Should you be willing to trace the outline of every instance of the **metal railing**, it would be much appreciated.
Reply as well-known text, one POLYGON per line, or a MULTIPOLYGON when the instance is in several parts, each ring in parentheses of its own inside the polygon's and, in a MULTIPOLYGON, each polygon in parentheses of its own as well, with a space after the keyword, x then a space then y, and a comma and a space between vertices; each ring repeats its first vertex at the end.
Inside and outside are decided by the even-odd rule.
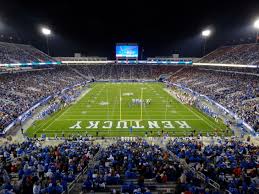
POLYGON ((175 154, 168 150, 167 150, 173 159, 178 162, 187 170, 193 173, 197 179, 198 178, 200 180, 204 181, 203 182, 208 184, 215 189, 219 191, 220 189, 220 185, 216 182, 211 179, 207 179, 205 175, 204 174, 200 172, 195 170, 194 168, 189 166, 186 162, 185 159, 181 159, 175 155, 175 154))

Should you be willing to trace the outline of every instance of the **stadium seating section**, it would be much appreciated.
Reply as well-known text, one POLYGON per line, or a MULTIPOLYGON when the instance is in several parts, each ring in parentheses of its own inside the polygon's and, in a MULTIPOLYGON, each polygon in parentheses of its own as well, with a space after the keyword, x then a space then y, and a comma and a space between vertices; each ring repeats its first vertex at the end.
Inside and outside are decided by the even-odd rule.
POLYGON ((18 44, 10 43, 0 42, 0 64, 9 64, 22 63, 41 62, 45 62, 56 61, 41 51, 29 45, 18 44))
POLYGON ((238 115, 256 129, 258 129, 258 115, 259 109, 258 105, 259 95, 259 81, 258 76, 225 71, 218 71, 199 68, 186 68, 180 72, 176 75, 172 76, 171 82, 180 84, 209 97, 227 108, 238 115))
POLYGON ((0 130, 7 126, 10 122, 16 118, 31 107, 41 99, 48 96, 59 92, 66 87, 76 84, 80 82, 83 82, 83 78, 77 75, 75 72, 71 71, 67 68, 60 67, 54 69, 46 70, 42 70, 26 72, 21 72, 9 74, 0 74, 0 79, 0 130))
POLYGON ((90 143, 80 141, 64 143, 56 147, 52 146, 46 147, 41 147, 35 142, 28 141, 21 144, 13 144, 1 145, 0 150, 1 159, 0 174, 0 192, 9 193, 20 193, 27 194, 42 193, 57 194, 62 192, 67 189, 68 184, 72 182, 76 177, 88 164, 88 163, 99 150, 99 146, 95 146, 90 143))
POLYGON ((89 57, 83 57, 79 56, 81 57, 56 57, 55 59, 58 61, 78 61, 79 64, 80 62, 81 61, 106 61, 108 60, 107 57, 93 57, 95 56, 89 57))
POLYGON ((223 193, 226 189, 234 194, 243 193, 248 193, 253 194, 257 193, 258 179, 258 164, 256 161, 259 147, 235 140, 229 139, 218 140, 212 144, 208 145, 203 145, 202 141, 198 139, 187 139, 177 138, 173 140, 162 142, 161 146, 155 144, 151 144, 144 140, 137 139, 133 141, 115 141, 107 147, 103 147, 98 144, 94 144, 79 136, 78 138, 61 144, 57 146, 43 146, 38 142, 30 140, 26 141, 21 144, 5 144, 0 147, 1 164, 0 171, 0 192, 4 193, 37 194, 60 194, 68 189, 72 183, 76 180, 78 175, 82 176, 82 180, 77 181, 77 186, 74 193, 126 193, 139 194, 164 193, 209 193, 214 194, 219 193, 223 193), (195 176, 196 172, 201 172, 205 174, 206 178, 211 178, 221 184, 219 191, 195 176), (191 171, 174 157, 186 162, 187 166, 195 168, 195 172, 191 171))
POLYGON ((198 62, 203 63, 211 63, 230 64, 234 64, 253 65, 258 65, 259 63, 259 45, 257 44, 243 44, 241 45, 227 46, 221 47, 210 53, 204 57, 198 62))

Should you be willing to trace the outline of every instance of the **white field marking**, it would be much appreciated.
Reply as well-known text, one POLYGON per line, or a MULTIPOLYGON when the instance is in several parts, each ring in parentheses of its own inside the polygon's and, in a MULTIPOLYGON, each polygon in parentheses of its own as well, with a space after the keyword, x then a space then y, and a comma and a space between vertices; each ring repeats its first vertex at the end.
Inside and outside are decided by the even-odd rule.
MULTIPOLYGON (((175 128, 174 131, 175 132, 177 132, 174 134, 184 134, 185 131, 183 131, 179 128, 175 128)), ((60 135, 58 134, 62 134, 61 130, 60 132, 57 132, 53 130, 53 131, 48 132, 44 133, 47 135, 48 134, 52 135, 56 134, 60 135)), ((128 133, 129 130, 112 130, 113 132, 128 133)), ((101 129, 98 129, 100 132, 108 134, 106 133, 109 133, 109 131, 101 129)), ((77 130, 71 134, 76 134, 78 132, 84 132, 87 130, 77 130)), ((143 132, 143 130, 134 130, 134 132, 143 132)), ((65 130, 63 131, 66 132, 71 133, 71 131, 65 130)), ((206 131, 203 131, 201 129, 201 132, 203 132, 205 135, 206 131)), ((170 130, 165 130, 168 131, 170 130)), ((190 132, 189 130, 188 132, 190 132)), ((126 134, 125 136, 127 136, 126 134)))
MULTIPOLYGON (((102 113, 106 113, 106 111, 104 110, 94 110, 88 109, 88 112, 93 112, 102 113)), ((71 115, 69 114, 73 115, 74 113, 77 114, 80 110, 83 111, 85 110, 81 109, 77 111, 69 111, 71 112, 64 114, 67 115, 71 115)), ((164 110, 160 110, 154 111, 155 110, 150 111, 150 110, 148 111, 153 113, 154 112, 162 113, 160 112, 162 112, 163 114, 164 110)), ((189 113, 185 111, 177 111, 179 113, 187 113, 187 114, 182 114, 185 115, 194 115, 192 114, 188 114, 189 113)), ((129 110, 131 111, 127 111, 127 113, 135 113, 139 111, 136 110, 129 110)), ((170 111, 175 113, 176 111, 176 110, 172 110, 170 111)), ((113 111, 116 112, 121 112, 119 111, 113 111)), ((146 108, 147 110, 149 109, 147 108, 146 108)), ((113 109, 108 109, 111 110, 113 109)))
MULTIPOLYGON (((150 97, 150 95, 143 95, 143 97, 155 99, 159 99, 162 98, 160 97, 165 98, 164 96, 155 97, 155 96, 150 97)), ((86 98, 83 100, 82 100, 76 104, 80 104, 86 102, 90 99, 93 99, 91 98, 87 98, 87 100, 85 100, 86 98)), ((177 101, 173 99, 175 102, 179 102, 177 101)), ((135 95, 133 96, 138 96, 136 95, 135 95)), ((152 95, 152 94, 151 93, 151 95, 152 95)), ((122 95, 122 97, 123 97, 123 96, 122 95)))
MULTIPOLYGON (((162 102, 154 101, 153 98, 152 98, 153 101, 151 101, 152 104, 157 104, 157 105, 164 105, 164 104, 167 104, 165 103, 166 101, 164 100, 162 101, 162 102), (164 101, 164 102, 163 101, 164 101), (153 103, 152 102, 153 102, 153 103)), ((76 106, 76 107, 84 106, 84 105, 87 105, 87 103, 83 103, 80 106, 76 106)), ((172 105, 176 105, 176 106, 180 104, 172 104, 172 105)), ((93 104, 95 105, 95 104, 97 104, 97 102, 95 103, 94 101, 93 104)), ((79 105, 79 104, 76 104, 76 105, 79 105)), ((160 101, 161 99, 158 100, 160 101)), ((128 102, 130 102, 129 100, 128 102)), ((145 99, 145 98, 144 98, 145 99)))
MULTIPOLYGON (((192 110, 186 105, 183 105, 182 103, 180 104, 186 108, 196 116, 206 123, 206 124, 212 128, 212 129, 216 127, 214 126, 213 126, 206 121, 192 110)), ((165 89, 166 92, 170 95, 175 98, 173 95, 174 94, 172 94, 167 90, 165 89)))
POLYGON ((38 126, 38 129, 33 133, 35 134, 45 126, 48 122, 47 121, 42 124, 41 123, 39 128, 38 126))
POLYGON ((203 121, 209 126, 213 129, 216 127, 214 126, 213 126, 206 121, 200 116, 197 114, 192 110, 187 106, 189 105, 185 106, 186 108, 196 116, 202 120, 203 121))
POLYGON ((212 129, 216 127, 217 129, 218 126, 213 123, 213 125, 210 124, 200 116, 197 114, 192 110, 187 106, 189 105, 185 105, 181 104, 183 106, 191 112, 196 116, 199 118, 212 128, 212 129))
POLYGON ((106 106, 109 105, 109 102, 101 101, 98 105, 102 106, 106 106))
MULTIPOLYGON (((113 104, 113 108, 111 109, 112 110, 112 117, 114 116, 114 111, 116 106, 116 102, 117 102, 118 96, 116 96, 114 104, 113 104)), ((108 115, 109 117, 111 117, 111 115, 108 115)), ((120 112, 119 110, 118 112, 120 112)), ((110 109, 109 110, 110 110, 110 109)), ((110 111, 109 111, 110 112, 110 111)), ((106 113, 107 114, 107 113, 106 113)))
MULTIPOLYGON (((87 112, 88 113, 77 114, 67 115, 63 115, 63 117, 78 117, 87 115, 87 117, 98 116, 96 117, 100 116, 105 115, 107 116, 107 113, 103 112, 104 113, 97 113, 99 114, 95 113, 95 114, 87 112)), ((198 118, 194 115, 179 115, 173 112, 172 113, 168 112, 168 116, 180 117, 183 118, 181 117, 188 118, 198 118)), ((143 112, 143 116, 144 116, 148 115, 161 117, 162 116, 162 112, 161 114, 156 114, 150 113, 144 114, 143 112)), ((128 116, 139 115, 139 112, 138 112, 133 113, 132 111, 132 113, 125 115, 128 116)), ((114 116, 118 116, 119 114, 120 113, 115 114, 113 113, 114 116)))
MULTIPOLYGON (((177 120, 174 116, 174 119, 167 118, 167 119, 142 119, 142 121, 152 121, 150 120, 159 121, 177 121, 181 120, 188 121, 198 121, 203 119, 184 119, 178 118, 177 120)), ((63 120, 73 121, 84 120, 89 121, 87 120, 92 121, 107 121, 107 119, 91 119, 87 118, 88 119, 84 118, 78 118, 74 119, 59 119, 55 121, 65 121, 63 120)), ((122 121, 137 121, 134 119, 124 119, 122 121)), ((119 119, 108 119, 110 121, 120 121, 119 119)))
MULTIPOLYGON (((155 104, 155 105, 162 105, 163 107, 166 103, 158 103, 158 102, 153 102, 152 104, 154 105, 155 104)), ((84 106, 82 105, 82 106, 77 106, 75 107, 75 110, 80 110, 80 107, 84 106)), ((99 107, 93 107, 94 109, 103 109, 99 107)), ((176 105, 176 106, 180 104, 170 104, 170 105, 176 105)), ((159 107, 158 108, 153 107, 154 109, 159 109, 159 107)), ((97 105, 97 103, 92 105, 97 105)), ((85 106, 86 104, 84 104, 85 106)), ((77 105, 77 104, 76 104, 77 105)), ((89 104, 88 104, 89 105, 89 104)), ((180 108, 179 108, 180 109, 180 108)))
MULTIPOLYGON (((149 113, 146 109, 146 107, 144 107, 144 112, 146 113, 145 116, 146 114, 149 119, 150 117, 149 113)), ((151 120, 151 119, 150 118, 150 120, 151 120)))
POLYGON ((47 127, 44 128, 43 131, 47 130, 57 119, 58 121, 58 117, 59 118, 72 107, 72 105, 61 114, 56 118, 49 124, 48 123, 47 127))
MULTIPOLYGON (((47 125, 47 127, 42 130, 45 131, 46 130, 57 120, 65 113, 71 108, 74 106, 72 104, 71 106, 67 108, 64 112, 54 119, 51 123, 47 125)), ((91 88, 85 92, 81 97, 82 98, 88 93, 91 91, 91 88)), ((80 100, 79 98, 78 101, 80 100)))
MULTIPOLYGON (((46 125, 46 123, 49 128, 49 124, 47 124, 48 122, 45 123, 42 124, 44 125, 40 125, 40 127, 33 133, 35 134, 40 130, 44 129, 42 130, 45 131, 45 128, 44 128, 46 125)), ((81 98, 77 100, 79 101, 84 98, 86 94, 93 90, 93 88, 89 88, 81 97, 81 98)), ((65 111, 57 117, 52 120, 51 123, 52 124, 56 120, 68 110, 65 111)), ((74 105, 72 105, 67 109, 69 109, 74 105)))
MULTIPOLYGON (((124 120, 119 120, 117 121, 128 122, 141 122, 143 120, 135 119, 122 119, 124 120)), ((119 128, 122 129, 124 128, 119 128)), ((116 127, 116 129, 117 129, 117 128, 116 127)))
MULTIPOLYGON (((191 117, 198 118, 194 115, 171 115, 175 117, 177 116, 180 117, 191 117)), ((87 116, 89 117, 94 116, 100 116, 105 115, 105 113, 101 114, 91 114, 89 112, 87 116)), ((62 115, 65 117, 75 117, 82 116, 82 114, 78 114, 74 115, 62 115)), ((140 112, 138 112, 130 114, 126 115, 128 116, 137 115, 135 114, 140 112)), ((157 115, 151 114, 153 116, 158 116, 158 117, 162 116, 161 114, 157 115)), ((118 115, 116 114, 113 116, 119 116, 119 113, 118 115)), ((170 115, 171 114, 167 115, 170 116, 170 115)), ((145 115, 144 113, 143 115, 145 115)), ((150 116, 150 113, 149 114, 150 116)))
MULTIPOLYGON (((183 115, 187 115, 189 114, 194 115, 191 113, 186 112, 188 111, 181 111, 177 109, 173 109, 172 107, 167 111, 174 111, 174 110, 178 112, 178 113, 182 113, 183 115)), ((89 112, 95 112, 99 113, 106 112, 108 111, 98 109, 94 109, 90 108, 86 110, 89 112)), ((79 109, 75 111, 74 110, 69 112, 70 113, 65 113, 67 114, 65 115, 76 114, 85 110, 84 107, 83 109, 79 109)), ((152 113, 152 112, 156 112, 160 113, 165 111, 160 109, 153 110, 152 108, 146 107, 147 110, 152 113)), ((126 112, 137 112, 140 110, 136 109, 139 107, 132 107, 132 109, 126 112)), ((114 112, 120 112, 119 110, 115 110, 114 112)), ((107 110, 111 111, 114 109, 109 109, 107 110)))
MULTIPOLYGON (((170 116, 170 115, 175 117, 177 116, 178 117, 195 118, 199 118, 197 117, 196 116, 192 114, 193 115, 188 114, 190 115, 175 115, 175 114, 174 112, 174 116, 173 113, 167 115, 170 116)), ((99 116, 106 115, 106 113, 93 114, 88 112, 87 114, 89 115, 87 115, 88 117, 91 116, 89 117, 94 116, 99 116)), ((79 117, 84 115, 81 114, 73 114, 69 115, 62 115, 65 117, 79 117)), ((163 115, 159 114, 156 114, 148 113, 149 115, 161 117, 163 115)), ((134 114, 133 112, 130 114, 125 115, 128 116, 126 115, 130 116, 134 115, 139 114, 139 112, 135 112, 134 114)), ((118 116, 121 114, 116 113, 118 114, 115 114, 113 113, 114 116, 118 116)), ((147 114, 142 114, 145 115, 147 114)))
MULTIPOLYGON (((200 116, 198 116, 200 113, 199 114, 195 114, 200 118, 201 118, 204 122, 208 124, 210 122, 212 124, 212 125, 209 124, 211 126, 215 126, 212 128, 219 128, 219 126, 218 125, 213 123, 206 118, 204 115, 205 120, 204 118, 203 120, 200 116), (209 122, 204 121, 207 120, 209 121, 209 122)), ((221 127, 220 129, 222 130, 221 127)))

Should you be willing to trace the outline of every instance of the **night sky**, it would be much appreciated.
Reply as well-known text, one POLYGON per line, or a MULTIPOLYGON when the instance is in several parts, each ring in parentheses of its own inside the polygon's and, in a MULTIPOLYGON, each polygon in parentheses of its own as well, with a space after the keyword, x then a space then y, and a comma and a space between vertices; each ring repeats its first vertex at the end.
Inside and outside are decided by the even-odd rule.
POLYGON ((167 56, 177 53, 184 57, 197 57, 201 56, 202 50, 202 44, 201 31, 208 27, 214 30, 208 41, 208 52, 220 46, 225 45, 254 42, 256 32, 253 28, 253 22, 259 15, 259 0, 234 0, 210 0, 204 1, 194 0, 166 1, 162 0, 151 1, 153 0, 145 1, 141 0, 115 1, 86 0, 82 1, 72 0, 68 1, 48 0, 40 0, 30 1, 22 0, 18 1, 10 0, 0 0, 0 40, 5 41, 30 44, 46 52, 46 46, 44 37, 39 32, 40 25, 44 25, 50 27, 54 34, 51 38, 50 43, 50 51, 52 56, 73 56, 73 53, 80 52, 88 56, 101 56, 110 58, 114 58, 115 43, 128 42, 138 43, 144 50, 144 57, 167 56))

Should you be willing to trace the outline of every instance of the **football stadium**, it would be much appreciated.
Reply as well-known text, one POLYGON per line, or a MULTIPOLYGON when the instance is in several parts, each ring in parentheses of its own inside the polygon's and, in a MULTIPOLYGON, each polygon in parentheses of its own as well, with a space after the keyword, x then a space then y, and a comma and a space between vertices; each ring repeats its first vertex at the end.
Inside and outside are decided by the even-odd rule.
MULTIPOLYGON (((109 22, 113 15, 104 14, 108 18, 102 18, 102 13, 93 19, 73 9, 74 5, 64 2, 63 13, 56 15, 57 5, 39 7, 33 4, 22 4, 17 2, 12 4, 12 8, 19 13, 27 13, 21 18, 14 17, 10 7, 3 4, 4 15, 0 15, 0 194, 255 194, 259 192, 259 18, 255 19, 249 27, 252 35, 248 38, 237 41, 215 43, 229 37, 224 30, 222 35, 216 25, 203 28, 189 46, 190 35, 202 26, 195 27, 198 16, 193 16, 193 30, 182 33, 172 32, 178 40, 168 38, 163 32, 154 31, 160 38, 151 36, 149 30, 134 23, 131 16, 118 20, 117 27, 113 29, 109 22), (57 26, 49 25, 38 25, 36 35, 33 29, 33 22, 46 17, 49 24, 57 22, 57 26), (68 16, 90 28, 68 29, 67 25, 71 22, 68 16), (173 42, 179 50, 173 49, 165 53, 168 45, 163 43, 163 37, 168 42, 173 42), (198 38, 201 55, 194 46, 198 38), (141 33, 146 37, 141 40, 133 31, 141 33), (108 34, 100 36, 99 28, 108 34), (78 36, 73 33, 85 33, 85 37, 78 36), (8 10, 10 18, 6 20, 5 15, 8 10), (61 38, 66 37, 64 47, 61 38), (131 26, 124 30, 124 24, 131 26), (72 15, 67 16, 68 9, 72 15), (153 43, 156 49, 150 48, 153 43), (111 40, 105 42, 104 37, 111 40), (105 21, 111 26, 107 27, 105 21), (28 31, 28 25, 32 30, 28 31)), ((143 11, 147 16, 160 18, 163 25, 167 24, 162 12, 160 16, 148 11, 143 11)), ((242 12, 229 5, 229 9, 241 14, 233 21, 238 23, 243 17, 242 12)), ((213 18, 208 5, 207 16, 213 18)), ((173 31, 169 27, 158 31, 173 31)), ((184 31, 183 23, 176 22, 180 27, 184 31)), ((176 10, 176 17, 184 17, 176 10)), ((222 21, 221 25, 228 29, 228 25, 222 21)), ((233 17, 223 11, 224 17, 233 17)), ((217 12, 223 8, 215 6, 217 12)))
POLYGON ((150 136, 156 136, 160 134, 162 129, 166 133, 176 136, 181 136, 188 132, 188 135, 194 128, 204 134, 218 132, 220 136, 226 131, 223 123, 218 123, 201 112, 178 101, 167 92, 162 83, 118 83, 114 83, 96 83, 91 85, 84 96, 77 102, 63 109, 59 112, 52 116, 37 122, 28 130, 28 136, 33 137, 34 135, 39 136, 44 133, 49 136, 62 135, 66 136, 75 134, 97 136, 131 136, 142 137, 148 134, 150 136))

